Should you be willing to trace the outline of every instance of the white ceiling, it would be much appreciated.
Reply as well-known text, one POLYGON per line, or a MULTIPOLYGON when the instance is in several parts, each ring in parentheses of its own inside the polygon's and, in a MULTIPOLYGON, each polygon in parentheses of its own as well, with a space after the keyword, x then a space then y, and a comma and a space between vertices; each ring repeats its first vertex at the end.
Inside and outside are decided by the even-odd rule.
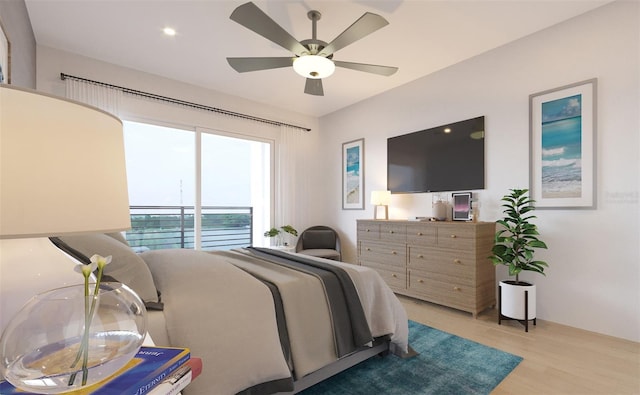
POLYGON ((325 97, 303 94, 305 80, 289 68, 237 74, 226 62, 226 57, 289 56, 289 52, 229 19, 232 10, 246 1, 128 0, 25 0, 38 45, 51 47, 257 101, 313 116, 322 116, 558 23, 605 4, 612 0, 503 0, 499 1, 477 0, 462 1, 404 0, 367 1, 357 0, 311 0, 253 1, 267 14, 298 40, 311 39, 311 23, 306 13, 313 9, 321 12, 322 18, 318 23, 318 39, 329 42, 367 11, 380 14, 391 23, 387 26, 335 53, 334 59, 399 67, 399 71, 391 77, 387 77, 340 68, 330 77, 323 81, 325 97), (175 37, 164 36, 161 31, 166 25, 178 30, 175 37))

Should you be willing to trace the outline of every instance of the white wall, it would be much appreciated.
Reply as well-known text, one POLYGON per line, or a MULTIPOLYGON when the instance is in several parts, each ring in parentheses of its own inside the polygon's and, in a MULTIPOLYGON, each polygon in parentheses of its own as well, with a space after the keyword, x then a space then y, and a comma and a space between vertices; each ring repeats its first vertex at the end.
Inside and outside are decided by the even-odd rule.
MULTIPOLYGON (((537 210, 538 226, 550 250, 539 252, 539 258, 550 262, 546 277, 531 273, 521 276, 538 284, 538 318, 636 341, 640 341, 640 214, 639 207, 640 141, 639 137, 640 79, 639 2, 616 2, 566 22, 324 117, 320 121, 324 150, 331 165, 327 171, 331 178, 325 185, 326 217, 334 219, 332 225, 340 230, 346 249, 344 256, 348 261, 355 262, 356 218, 372 218, 373 210, 367 201, 371 190, 386 189, 386 138, 477 116, 485 115, 486 145, 486 189, 480 192, 480 220, 493 221, 501 217, 500 199, 511 187, 526 188, 529 182, 528 99, 530 94, 592 78, 598 78, 597 163, 597 192, 598 206, 596 210, 537 210), (339 198, 341 191, 341 143, 365 137, 365 211, 342 211, 339 198)), ((431 213, 431 194, 393 195, 389 217, 399 219, 431 213)), ((508 277, 507 268, 498 267, 497 280, 508 277)))
POLYGON ((4 29, 11 46, 11 84, 22 87, 34 89, 36 85, 36 43, 35 39, 24 0, 16 0, 12 1, 0 1, 0 22, 4 29))

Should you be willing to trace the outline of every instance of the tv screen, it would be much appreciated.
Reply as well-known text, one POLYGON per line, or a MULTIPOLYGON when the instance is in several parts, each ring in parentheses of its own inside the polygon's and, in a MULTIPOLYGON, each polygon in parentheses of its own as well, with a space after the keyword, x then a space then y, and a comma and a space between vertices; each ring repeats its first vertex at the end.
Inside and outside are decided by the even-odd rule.
POLYGON ((387 187, 393 193, 410 193, 455 191, 481 189, 485 188, 484 169, 484 116, 389 138, 387 142, 387 187))

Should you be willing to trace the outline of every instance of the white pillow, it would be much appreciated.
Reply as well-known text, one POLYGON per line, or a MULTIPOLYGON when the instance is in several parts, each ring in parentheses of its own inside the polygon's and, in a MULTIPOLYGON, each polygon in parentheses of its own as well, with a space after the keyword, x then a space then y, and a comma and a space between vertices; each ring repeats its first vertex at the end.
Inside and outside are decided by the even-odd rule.
POLYGON ((95 254, 105 256, 112 255, 112 262, 106 266, 104 270, 104 274, 110 276, 119 282, 126 284, 136 292, 144 302, 158 302, 158 294, 150 271, 147 264, 127 245, 113 237, 100 233, 98 234, 88 234, 69 236, 61 236, 58 238, 72 248, 89 258, 95 254))

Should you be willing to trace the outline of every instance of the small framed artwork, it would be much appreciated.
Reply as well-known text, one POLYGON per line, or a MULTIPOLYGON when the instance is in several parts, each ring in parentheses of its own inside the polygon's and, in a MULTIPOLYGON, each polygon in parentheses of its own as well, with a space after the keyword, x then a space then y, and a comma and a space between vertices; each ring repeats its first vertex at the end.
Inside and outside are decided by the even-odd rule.
POLYGON ((10 43, 5 32, 4 28, 0 22, 0 83, 4 83, 9 84, 10 82, 10 43))
POLYGON ((575 208, 592 209, 596 208, 596 113, 597 79, 593 79, 530 95, 530 194, 537 208, 575 208))
POLYGON ((342 148, 342 209, 364 209, 364 139, 360 139, 343 143, 342 148))
POLYGON ((472 192, 467 192, 463 193, 452 193, 453 203, 453 210, 452 219, 459 221, 467 221, 471 220, 471 204, 472 192))

